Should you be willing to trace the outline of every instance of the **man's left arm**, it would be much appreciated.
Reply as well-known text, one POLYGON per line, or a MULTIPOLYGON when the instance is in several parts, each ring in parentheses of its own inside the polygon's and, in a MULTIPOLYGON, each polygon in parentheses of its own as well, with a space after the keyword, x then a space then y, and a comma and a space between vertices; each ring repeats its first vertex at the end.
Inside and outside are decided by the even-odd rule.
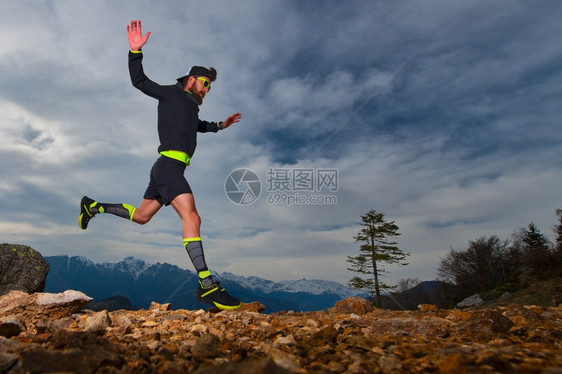
POLYGON ((230 126, 240 121, 241 117, 241 113, 236 113, 226 118, 224 122, 215 122, 199 121, 198 132, 216 132, 225 129, 230 126))

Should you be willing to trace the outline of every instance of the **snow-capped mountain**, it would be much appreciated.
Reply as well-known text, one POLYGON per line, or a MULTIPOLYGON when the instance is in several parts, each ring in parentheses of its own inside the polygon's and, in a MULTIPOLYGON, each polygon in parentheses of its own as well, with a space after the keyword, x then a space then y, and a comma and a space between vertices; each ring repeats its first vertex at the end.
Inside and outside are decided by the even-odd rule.
POLYGON ((83 256, 74 256, 72 257, 64 256, 67 260, 66 262, 68 267, 79 265, 86 266, 95 266, 95 263, 83 256))
POLYGON ((72 268, 93 268, 105 274, 113 272, 120 272, 130 274, 135 279, 137 279, 139 275, 152 265, 146 263, 142 260, 132 257, 128 257, 121 261, 117 262, 106 262, 101 264, 97 264, 83 256, 75 256, 71 257, 65 256, 53 256, 52 258, 58 258, 66 260, 66 265, 67 269, 72 268))
MULTIPOLYGON (((227 272, 221 273, 213 273, 215 277, 223 281, 229 281, 234 282, 248 289, 262 292, 262 293, 285 292, 293 293, 300 292, 308 293, 316 295, 320 295, 324 293, 332 293, 337 295, 342 298, 353 296, 365 296, 365 292, 352 289, 340 283, 332 281, 315 279, 284 280, 277 282, 254 276, 244 277, 227 272)), ((93 267, 105 274, 116 272, 130 274, 134 279, 138 279, 141 274, 152 266, 157 266, 161 265, 160 263, 154 264, 149 264, 142 260, 132 257, 127 257, 123 260, 118 262, 107 262, 100 264, 95 264, 90 260, 82 256, 77 256, 68 258, 68 263, 78 263, 84 266, 93 267)))
POLYGON ((254 276, 245 277, 226 272, 218 275, 222 279, 229 280, 237 283, 244 287, 253 290, 257 290, 264 293, 281 292, 287 292, 291 293, 302 292, 318 295, 325 293, 333 293, 342 298, 353 296, 365 296, 365 292, 352 289, 340 283, 332 281, 313 279, 285 280, 277 282, 254 276))
MULTIPOLYGON (((134 306, 145 308, 153 301, 164 303, 171 302, 174 308, 192 309, 204 307, 193 299, 198 279, 195 273, 166 263, 149 264, 142 260, 130 256, 119 262, 109 262, 97 264, 82 256, 53 256, 45 258, 51 266, 46 282, 45 292, 62 292, 68 289, 80 290, 97 301, 118 295, 127 297, 134 306)), ((253 276, 249 277, 238 276, 230 273, 214 274, 230 293, 245 302, 258 301, 266 306, 266 312, 272 313, 281 310, 305 311, 326 309, 333 306, 336 301, 346 297, 358 295, 366 296, 339 283, 330 281, 305 279, 276 282, 253 276)))
POLYGON ((148 264, 144 261, 133 257, 127 257, 123 260, 118 262, 106 262, 100 265, 100 266, 108 271, 119 271, 124 273, 128 273, 132 275, 134 279, 137 279, 141 273, 148 269, 152 264, 148 264))

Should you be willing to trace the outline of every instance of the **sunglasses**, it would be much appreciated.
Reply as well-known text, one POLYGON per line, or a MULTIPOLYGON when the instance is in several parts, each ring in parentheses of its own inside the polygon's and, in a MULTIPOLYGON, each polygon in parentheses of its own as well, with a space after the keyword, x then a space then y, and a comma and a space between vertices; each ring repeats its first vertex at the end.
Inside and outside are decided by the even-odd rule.
POLYGON ((203 86, 209 90, 210 92, 211 86, 210 81, 205 78, 201 77, 197 77, 197 80, 199 80, 203 82, 203 86))

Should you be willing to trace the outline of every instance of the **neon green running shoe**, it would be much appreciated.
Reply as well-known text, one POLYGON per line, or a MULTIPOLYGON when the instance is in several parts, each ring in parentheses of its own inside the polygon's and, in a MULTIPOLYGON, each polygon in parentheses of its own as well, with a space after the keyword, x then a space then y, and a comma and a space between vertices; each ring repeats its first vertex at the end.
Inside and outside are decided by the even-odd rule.
POLYGON ((96 214, 91 212, 91 208, 97 204, 94 200, 86 196, 81 199, 80 208, 80 214, 78 218, 79 227, 84 230, 86 230, 89 222, 96 214))
POLYGON ((196 300, 206 304, 212 305, 222 310, 231 310, 239 308, 242 304, 242 302, 228 294, 225 289, 221 287, 219 282, 214 282, 211 286, 207 287, 203 287, 200 281, 199 283, 195 297, 196 300))

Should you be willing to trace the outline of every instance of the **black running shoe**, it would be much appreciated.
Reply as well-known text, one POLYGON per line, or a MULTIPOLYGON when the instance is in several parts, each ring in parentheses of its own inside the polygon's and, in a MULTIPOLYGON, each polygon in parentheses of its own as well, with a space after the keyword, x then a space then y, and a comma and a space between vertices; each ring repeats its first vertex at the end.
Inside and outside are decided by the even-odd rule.
POLYGON ((211 286, 203 288, 200 282, 195 296, 196 300, 206 304, 212 305, 222 310, 231 310, 239 308, 242 304, 241 301, 233 297, 227 293, 225 289, 221 287, 219 282, 214 282, 211 286))
POLYGON ((86 230, 89 222, 95 215, 95 213, 91 213, 91 207, 95 206, 96 202, 92 199, 85 196, 81 199, 80 208, 80 214, 78 218, 79 227, 84 230, 86 230))

